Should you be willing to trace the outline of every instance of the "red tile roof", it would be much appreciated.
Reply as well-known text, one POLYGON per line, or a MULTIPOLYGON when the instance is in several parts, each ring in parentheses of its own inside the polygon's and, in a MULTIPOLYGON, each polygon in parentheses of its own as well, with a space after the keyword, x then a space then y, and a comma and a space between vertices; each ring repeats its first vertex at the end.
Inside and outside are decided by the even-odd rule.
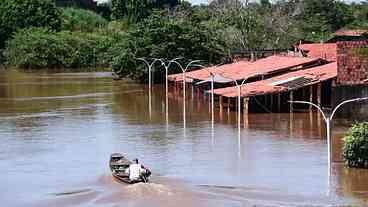
MULTIPOLYGON (((251 62, 247 61, 240 61, 231 64, 227 64, 225 65, 208 67, 205 69, 196 70, 192 71, 186 73, 186 77, 189 78, 201 80, 205 80, 210 77, 210 72, 218 74, 224 72, 222 71, 227 70, 231 67, 232 68, 245 67, 251 62)), ((177 74, 169 75, 169 80, 174 81, 182 81, 183 77, 182 78, 182 73, 177 74)))
MULTIPOLYGON (((303 87, 324 81, 333 78, 337 76, 337 62, 327 64, 307 69, 291 72, 265 80, 259 81, 254 82, 246 84, 241 87, 241 97, 261 95, 273 93, 277 93, 290 90, 294 90, 296 88, 290 88, 284 85, 286 85, 294 80, 300 79, 309 80, 309 81, 300 83, 299 87, 303 87)), ((228 97, 238 97, 238 91, 237 87, 227 87, 214 90, 215 94, 228 97)))
MULTIPOLYGON (((319 58, 309 58, 299 57, 281 56, 275 55, 266 58, 260 59, 254 62, 240 61, 235 63, 223 65, 218 67, 211 67, 207 69, 216 74, 219 74, 227 78, 238 80, 246 79, 251 77, 255 75, 267 75, 279 72, 286 71, 309 64, 319 61, 319 58)), ((187 73, 186 76, 198 80, 207 80, 209 76, 209 72, 204 69, 187 73)), ((170 75, 170 80, 181 80, 180 74, 170 75)))
POLYGON ((336 43, 315 43, 311 44, 302 44, 298 46, 299 49, 304 51, 307 52, 307 56, 311 58, 321 58, 330 61, 336 61, 337 53, 337 47, 336 43))

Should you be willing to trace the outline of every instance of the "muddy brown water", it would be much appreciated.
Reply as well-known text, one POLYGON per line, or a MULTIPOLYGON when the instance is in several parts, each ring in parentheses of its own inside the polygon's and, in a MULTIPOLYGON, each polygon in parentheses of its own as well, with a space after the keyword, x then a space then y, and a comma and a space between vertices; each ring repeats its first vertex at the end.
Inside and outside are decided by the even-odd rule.
MULTIPOLYGON (((125 81, 112 81, 109 73, 28 73, 12 71, 2 71, 0 75, 0 194, 1 206, 206 206, 368 206, 368 170, 347 169, 340 163, 334 163, 330 174, 327 167, 327 147, 324 134, 324 124, 319 115, 315 113, 275 114, 250 114, 247 123, 243 125, 239 136, 236 124, 236 113, 216 110, 214 132, 211 127, 208 99, 191 94, 189 88, 186 100, 186 125, 183 129, 183 101, 180 91, 169 90, 169 116, 166 122, 164 87, 155 84, 152 96, 152 111, 149 111, 147 86, 125 81), (118 183, 111 178, 108 167, 109 154, 113 152, 123 152, 130 158, 138 158, 154 172, 151 183, 127 186, 118 183)), ((334 125, 334 158, 339 161, 340 139, 352 121, 346 120, 337 120, 334 125)))

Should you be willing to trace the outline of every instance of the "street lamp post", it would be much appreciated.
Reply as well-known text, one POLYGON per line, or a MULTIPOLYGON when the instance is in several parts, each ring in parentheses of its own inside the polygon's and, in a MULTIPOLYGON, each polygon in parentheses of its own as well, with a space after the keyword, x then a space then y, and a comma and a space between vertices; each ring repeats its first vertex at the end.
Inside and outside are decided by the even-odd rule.
POLYGON ((241 105, 241 88, 246 82, 250 77, 254 77, 256 75, 252 75, 247 78, 243 79, 241 83, 239 84, 234 78, 230 78, 223 76, 221 76, 227 79, 232 80, 235 84, 237 88, 238 96, 238 117, 237 115, 238 121, 238 155, 240 158, 241 154, 241 105))
POLYGON ((183 74, 182 79, 183 77, 183 118, 184 130, 186 127, 186 94, 186 71, 190 68, 188 67, 195 66, 201 66, 199 65, 194 65, 192 64, 202 61, 200 60, 194 60, 188 63, 185 68, 178 62, 177 62, 175 58, 174 60, 170 61, 178 65, 181 70, 182 70, 183 74))
POLYGON ((247 79, 245 79, 240 83, 242 84, 238 84, 236 80, 234 80, 235 83, 238 89, 238 151, 239 155, 238 155, 240 158, 241 154, 241 130, 240 132, 241 128, 241 105, 240 107, 241 103, 241 88, 245 83, 247 79))
POLYGON ((226 77, 224 75, 223 77, 230 79, 234 82, 237 88, 238 98, 238 129, 240 133, 241 121, 240 122, 241 118, 241 88, 246 82, 249 78, 257 76, 259 74, 255 74, 253 75, 252 75, 247 78, 243 79, 243 81, 239 84, 235 79, 226 77))
POLYGON ((149 90, 151 90, 152 83, 151 78, 152 80, 151 76, 151 72, 154 65, 157 61, 160 61, 160 59, 154 58, 151 59, 154 60, 150 63, 144 58, 137 58, 135 59, 140 60, 144 62, 148 68, 149 74, 149 90))
POLYGON ((202 68, 207 71, 210 75, 211 87, 211 120, 212 130, 214 127, 214 88, 215 76, 216 76, 215 72, 213 72, 207 68, 201 65, 196 64, 196 65, 193 66, 198 66, 202 68))
POLYGON ((211 74, 211 125, 213 130, 214 127, 214 75, 213 73, 209 73, 211 74))
POLYGON ((166 123, 166 127, 168 127, 168 70, 171 64, 175 62, 177 62, 175 61, 182 58, 176 58, 171 60, 166 63, 165 62, 163 59, 158 59, 158 61, 160 61, 165 70, 165 111, 166 123))
POLYGON ((238 90, 237 89, 238 95, 238 155, 240 158, 241 152, 241 132, 241 88, 246 82, 249 78, 256 77, 263 74, 255 73, 251 75, 250 75, 246 78, 244 78, 240 84, 233 78, 229 77, 229 78, 222 75, 222 77, 226 78, 233 81, 235 84, 238 90))
POLYGON ((328 167, 330 170, 332 158, 331 155, 331 126, 332 120, 336 112, 339 108, 345 104, 353 102, 356 102, 368 100, 368 97, 364 97, 362 98, 358 98, 346 100, 337 105, 332 111, 333 112, 329 115, 328 115, 323 111, 321 107, 313 103, 306 101, 288 101, 291 103, 295 103, 308 104, 318 109, 321 113, 326 124, 326 132, 328 148, 328 167))
POLYGON ((155 58, 151 58, 154 60, 150 63, 144 58, 137 58, 135 59, 140 60, 144 62, 148 68, 149 78, 148 82, 149 86, 149 115, 151 120, 152 112, 152 100, 151 95, 152 91, 151 90, 152 86, 151 75, 152 68, 153 68, 155 63, 158 61, 160 61, 160 59, 155 58))

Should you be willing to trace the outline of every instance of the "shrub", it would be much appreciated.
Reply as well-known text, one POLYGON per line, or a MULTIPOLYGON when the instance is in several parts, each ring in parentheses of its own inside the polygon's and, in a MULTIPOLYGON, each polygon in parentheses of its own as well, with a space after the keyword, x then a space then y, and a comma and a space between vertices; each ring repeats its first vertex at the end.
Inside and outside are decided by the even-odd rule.
POLYGON ((345 136, 344 141, 343 154, 346 165, 350 167, 367 168, 368 168, 368 122, 363 122, 365 123, 358 123, 353 125, 345 136))
POLYGON ((3 55, 3 51, 4 50, 0 49, 0 69, 1 69, 5 61, 5 59, 3 55))
POLYGON ((116 32, 127 31, 133 27, 132 25, 128 25, 130 24, 126 21, 122 20, 118 21, 113 21, 109 22, 108 27, 107 25, 107 30, 112 32, 116 32))
POLYGON ((3 48, 6 41, 16 30, 24 28, 33 27, 46 27, 55 30, 59 30, 61 25, 60 11, 56 7, 54 2, 50 0, 2 0, 0 3, 0 48, 3 48))
POLYGON ((18 31, 14 36, 14 38, 8 41, 4 54, 8 65, 23 68, 82 68, 100 66, 107 66, 109 61, 106 57, 108 57, 107 52, 113 42, 113 39, 104 35, 96 33, 70 32, 68 31, 56 32, 43 28, 32 28, 18 31))
POLYGON ((62 10, 62 27, 61 25, 62 30, 77 31, 88 32, 92 32, 97 30, 102 27, 104 27, 108 24, 107 20, 92 11, 81 9, 70 8, 66 8, 62 10))

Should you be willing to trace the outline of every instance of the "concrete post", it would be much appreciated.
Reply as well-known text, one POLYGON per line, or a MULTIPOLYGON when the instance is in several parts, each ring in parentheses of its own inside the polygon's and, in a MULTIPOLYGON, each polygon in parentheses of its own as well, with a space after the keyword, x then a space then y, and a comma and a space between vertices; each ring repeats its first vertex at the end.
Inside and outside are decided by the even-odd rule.
POLYGON ((219 96, 219 104, 220 110, 220 114, 222 114, 223 110, 223 96, 219 96))
POLYGON ((231 99, 229 96, 227 99, 227 113, 229 114, 230 113, 230 109, 231 99))
MULTIPOLYGON (((313 85, 310 86, 309 102, 313 103, 313 85)), ((314 106, 310 105, 309 108, 310 111, 312 111, 312 107, 314 106)))
POLYGON ((195 90, 194 86, 195 85, 191 84, 191 90, 192 88, 191 93, 192 102, 194 100, 195 90))
POLYGON ((212 128, 214 128, 214 76, 211 76, 211 114, 212 128))
POLYGON ((249 115, 249 97, 245 97, 243 100, 243 114, 244 124, 244 128, 248 128, 249 126, 249 121, 248 117, 249 119, 248 113, 249 115))
POLYGON ((246 97, 242 100, 244 101, 243 104, 243 113, 244 115, 248 115, 249 111, 249 97, 246 97))
POLYGON ((224 108, 223 101, 223 96, 219 96, 219 105, 220 109, 219 113, 221 113, 219 115, 221 123, 223 120, 223 106, 224 108))
MULTIPOLYGON (((293 91, 290 91, 290 96, 289 100, 292 101, 293 101, 293 91)), ((290 103, 290 113, 293 113, 293 105, 294 104, 290 103)))
POLYGON ((270 94, 270 110, 272 114, 273 110, 274 107, 273 106, 274 102, 273 104, 274 101, 273 98, 273 94, 270 94))
POLYGON ((289 133, 290 137, 293 137, 294 121, 294 115, 295 114, 291 113, 289 115, 289 133))
POLYGON ((322 89, 321 84, 320 82, 317 86, 317 104, 320 108, 321 104, 321 91, 322 89))
POLYGON ((278 101, 277 106, 278 104, 277 108, 278 106, 278 112, 281 112, 281 93, 278 93, 278 101))

